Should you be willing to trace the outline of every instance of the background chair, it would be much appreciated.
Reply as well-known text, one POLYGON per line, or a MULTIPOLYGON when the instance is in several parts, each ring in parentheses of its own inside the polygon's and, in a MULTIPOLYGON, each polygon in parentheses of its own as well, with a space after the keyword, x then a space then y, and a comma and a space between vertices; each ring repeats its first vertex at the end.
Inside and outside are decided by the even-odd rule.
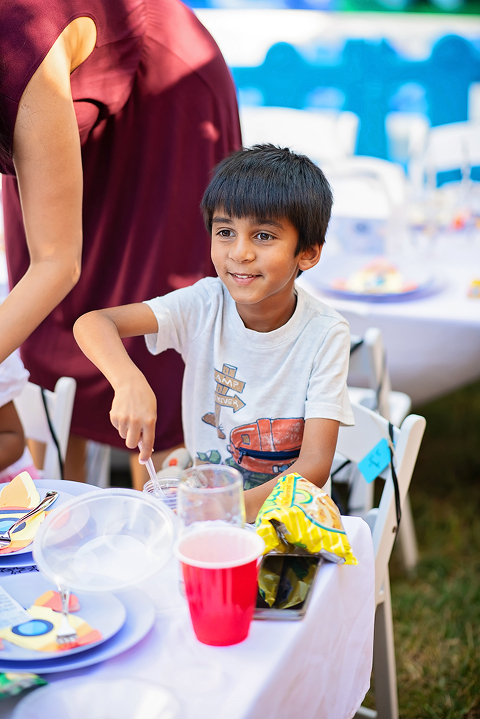
MULTIPOLYGON (((368 328, 363 337, 352 336, 349 374, 347 382, 350 401, 363 405, 376 412, 399 427, 411 409, 411 398, 403 392, 392 391, 391 386, 382 334, 378 328, 368 328)), ((404 504, 403 517, 398 539, 404 565, 407 570, 413 570, 418 562, 418 549, 410 501, 407 494, 404 504)), ((350 474, 351 487, 347 511, 351 514, 364 517, 373 506, 374 496, 374 484, 365 482, 358 471, 354 469, 350 474)))
POLYGON ((407 236, 407 218, 406 214, 407 182, 405 172, 399 164, 378 158, 363 156, 354 156, 336 159, 321 166, 324 171, 333 190, 334 201, 328 235, 329 240, 334 239, 347 253, 389 254, 399 249, 407 236))
MULTIPOLYGON (((386 480, 378 508, 370 509, 365 518, 372 531, 375 559, 375 602, 376 606, 374 640, 374 664, 376 711, 360 708, 356 717, 377 717, 381 719, 398 719, 398 704, 389 572, 389 562, 397 531, 397 514, 395 485, 390 466, 380 475, 386 480)), ((336 451, 349 460, 357 464, 368 455, 383 438, 389 441, 389 421, 378 414, 358 404, 352 404, 355 421, 355 427, 340 427, 336 451)), ((409 414, 400 428, 393 428, 394 452, 394 466, 398 484, 399 507, 402 512, 426 424, 424 417, 409 414)))
POLYGON ((42 472, 45 478, 54 479, 61 479, 63 472, 63 464, 65 460, 76 388, 76 380, 70 377, 60 377, 56 384, 54 391, 43 390, 48 414, 47 414, 42 396, 42 390, 38 385, 28 382, 19 396, 13 400, 24 429, 25 436, 29 439, 35 440, 45 444, 46 448, 44 464, 42 472))
POLYGON ((244 147, 250 147, 255 144, 270 143, 290 148, 311 158, 314 162, 321 163, 350 156, 355 152, 359 123, 358 116, 351 112, 330 110, 302 110, 284 107, 258 106, 244 106, 239 109, 244 147))
POLYGON ((427 136, 425 153, 422 160, 424 170, 427 175, 452 170, 461 169, 465 179, 469 179, 471 166, 480 166, 480 121, 464 121, 435 126, 430 128, 427 136))

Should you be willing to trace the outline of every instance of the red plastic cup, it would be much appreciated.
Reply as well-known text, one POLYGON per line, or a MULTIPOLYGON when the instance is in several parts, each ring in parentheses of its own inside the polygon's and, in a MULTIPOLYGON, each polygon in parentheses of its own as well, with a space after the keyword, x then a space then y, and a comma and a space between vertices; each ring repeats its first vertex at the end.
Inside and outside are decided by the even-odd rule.
POLYGON ((223 646, 239 643, 247 637, 255 606, 258 586, 258 559, 263 553, 265 546, 263 539, 254 532, 234 526, 222 525, 194 530, 180 539, 177 551, 182 567, 185 584, 185 591, 189 606, 193 627, 198 640, 208 645, 223 646))

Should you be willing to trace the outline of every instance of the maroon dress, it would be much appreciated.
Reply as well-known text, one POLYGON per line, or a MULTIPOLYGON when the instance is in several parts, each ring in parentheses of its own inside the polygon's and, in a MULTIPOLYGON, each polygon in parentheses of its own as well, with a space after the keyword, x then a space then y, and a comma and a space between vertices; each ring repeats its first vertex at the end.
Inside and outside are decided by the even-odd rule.
MULTIPOLYGON (((51 389, 61 375, 73 376, 78 382, 71 432, 98 441, 122 447, 124 443, 108 419, 114 392, 100 373, 81 353, 72 335, 72 325, 81 314, 94 309, 141 301, 189 284, 212 272, 208 238, 198 206, 214 165, 241 144, 234 83, 217 46, 191 11, 177 0, 0 0, 0 111, 10 147, 19 102, 26 85, 61 32, 75 18, 88 16, 96 23, 97 39, 94 51, 71 75, 71 85, 81 140, 84 177, 82 275, 77 285, 22 346, 22 356, 33 382, 51 389)), ((171 350, 156 358, 147 352, 143 338, 132 338, 125 343, 132 359, 142 370, 155 391, 159 405, 155 449, 162 450, 182 441, 180 392, 183 370, 181 358, 171 350)), ((29 260, 14 169, 9 160, 0 161, 3 183, 6 249, 11 287, 16 284, 28 268, 29 260)))

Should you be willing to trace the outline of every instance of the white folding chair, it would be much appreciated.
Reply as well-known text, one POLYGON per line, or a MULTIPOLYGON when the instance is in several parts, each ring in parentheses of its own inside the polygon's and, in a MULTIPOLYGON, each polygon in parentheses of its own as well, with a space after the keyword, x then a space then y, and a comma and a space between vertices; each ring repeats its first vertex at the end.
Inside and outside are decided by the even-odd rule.
POLYGON ((359 121, 358 116, 351 112, 330 110, 301 110, 292 108, 265 106, 241 106, 240 111, 243 143, 246 148, 255 144, 270 143, 284 147, 289 147, 295 151, 306 155, 315 162, 320 163, 353 155, 356 145, 359 121))
MULTIPOLYGON (((411 398, 403 392, 392 391, 391 387, 382 335, 379 328, 368 328, 363 338, 352 335, 349 374, 347 382, 350 400, 376 411, 396 426, 400 426, 411 409, 411 398), (356 386, 358 384, 367 384, 367 388, 356 386)), ((410 501, 407 495, 403 512, 403 519, 398 539, 404 565, 407 570, 413 570, 418 562, 418 549, 410 501)), ((373 507, 373 484, 368 484, 359 479, 359 473, 355 471, 352 478, 352 485, 349 500, 348 513, 363 516, 373 507)))
POLYGON ((334 201, 329 229, 329 238, 334 238, 350 253, 388 254, 397 250, 405 239, 407 232, 406 208, 407 188, 407 180, 404 170, 399 164, 373 157, 363 156, 353 156, 336 159, 329 163, 325 163, 322 168, 333 190, 334 201))
MULTIPOLYGON (((375 598, 376 606, 374 640, 374 665, 376 712, 362 708, 357 712, 357 716, 377 717, 381 719, 398 719, 398 704, 389 572, 389 562, 397 531, 397 508, 395 480, 390 466, 380 475, 386 480, 379 506, 369 511, 365 518, 372 531, 375 559, 375 598)), ((363 459, 384 439, 389 443, 389 421, 378 414, 360 405, 352 404, 355 421, 355 427, 340 427, 337 445, 337 451, 356 465, 363 459)), ((398 506, 403 517, 404 504, 426 424, 425 419, 416 415, 408 415, 400 428, 393 427, 394 455, 393 461, 398 489, 398 506)))
POLYGON ((76 380, 70 377, 60 377, 56 384, 54 391, 43 390, 43 394, 46 404, 46 409, 42 396, 42 390, 38 385, 28 382, 19 396, 13 400, 24 429, 25 437, 46 444, 45 458, 42 473, 45 478, 54 479, 62 479, 60 460, 63 466, 65 460, 76 388, 76 380))
POLYGON ((480 165, 480 121, 464 121, 431 127, 428 133, 423 163, 424 169, 427 174, 460 169, 469 175, 471 167, 480 165))

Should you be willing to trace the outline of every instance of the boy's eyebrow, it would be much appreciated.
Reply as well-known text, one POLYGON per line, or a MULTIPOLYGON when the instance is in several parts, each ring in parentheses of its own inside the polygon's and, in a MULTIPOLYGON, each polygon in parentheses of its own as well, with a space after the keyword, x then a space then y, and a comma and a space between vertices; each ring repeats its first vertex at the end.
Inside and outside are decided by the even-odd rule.
MULTIPOLYGON (((260 225, 267 225, 279 228, 280 229, 284 229, 284 226, 279 221, 272 219, 255 218, 253 223, 260 225)), ((232 222, 233 218, 231 217, 224 217, 216 216, 212 218, 212 224, 220 224, 232 222)))

